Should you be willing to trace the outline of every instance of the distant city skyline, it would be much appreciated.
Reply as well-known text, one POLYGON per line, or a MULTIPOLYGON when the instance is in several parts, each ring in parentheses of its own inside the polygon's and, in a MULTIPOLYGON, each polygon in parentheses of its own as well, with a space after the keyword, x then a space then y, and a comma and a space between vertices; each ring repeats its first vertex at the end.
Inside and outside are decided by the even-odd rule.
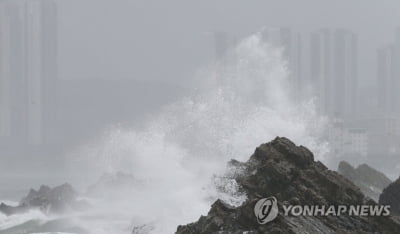
MULTIPOLYGON (((308 34, 295 31, 288 27, 280 28, 265 28, 261 33, 263 38, 266 42, 283 49, 283 59, 287 60, 290 77, 290 81, 296 93, 296 97, 308 95, 316 96, 319 109, 322 114, 337 118, 355 118, 362 113, 369 114, 375 114, 379 104, 378 89, 375 85, 366 89, 361 84, 365 83, 366 78, 360 75, 362 68, 359 59, 359 37, 353 32, 344 28, 325 28, 308 33, 308 34), (372 108, 362 110, 366 105, 373 106, 372 108), (369 98, 373 98, 373 102, 365 101, 369 98), (365 95, 369 95, 366 100, 365 95)), ((223 64, 225 59, 222 55, 226 56, 228 48, 232 48, 232 41, 239 43, 237 36, 224 32, 219 31, 215 33, 216 34, 214 47, 215 51, 215 58, 218 62, 223 64)), ((374 85, 380 79, 374 74, 374 85)), ((379 66, 377 62, 375 66, 377 70, 379 66)))
POLYGON ((375 85, 375 51, 379 46, 390 42, 393 37, 393 31, 400 23, 398 12, 400 5, 398 1, 388 0, 383 4, 376 1, 344 0, 330 1, 307 0, 295 2, 266 0, 249 3, 236 0, 223 0, 218 2, 207 0, 190 4, 186 1, 176 0, 154 4, 150 1, 120 1, 113 3, 107 0, 89 0, 56 1, 60 7, 59 21, 60 19, 60 79, 126 79, 157 80, 179 84, 190 81, 196 72, 207 66, 215 53, 212 49, 213 35, 209 32, 224 31, 242 38, 260 30, 264 27, 288 27, 305 35, 321 28, 346 28, 359 35, 360 63, 362 68, 359 75, 368 83, 360 83, 362 87, 375 85))

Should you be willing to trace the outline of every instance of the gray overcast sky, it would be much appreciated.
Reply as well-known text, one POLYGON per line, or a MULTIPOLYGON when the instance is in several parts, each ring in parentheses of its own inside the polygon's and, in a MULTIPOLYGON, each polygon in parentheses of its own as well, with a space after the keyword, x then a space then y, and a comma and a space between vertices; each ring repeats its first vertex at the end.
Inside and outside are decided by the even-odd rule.
MULTIPOLYGON (((152 0, 139 1, 127 0, 59 0, 60 36, 60 74, 62 79, 93 78, 123 78, 164 80, 178 83, 184 79, 189 79, 195 71, 203 66, 213 58, 213 42, 209 32, 221 30, 244 36, 263 27, 286 26, 303 32, 308 36, 308 31, 324 27, 343 27, 351 29, 359 35, 360 57, 360 75, 375 78, 375 52, 377 47, 393 40, 395 28, 400 24, 400 1, 394 0, 280 0, 273 1, 203 0, 199 1, 179 0, 158 1, 152 0)), ((309 38, 304 38, 306 44, 309 38)))

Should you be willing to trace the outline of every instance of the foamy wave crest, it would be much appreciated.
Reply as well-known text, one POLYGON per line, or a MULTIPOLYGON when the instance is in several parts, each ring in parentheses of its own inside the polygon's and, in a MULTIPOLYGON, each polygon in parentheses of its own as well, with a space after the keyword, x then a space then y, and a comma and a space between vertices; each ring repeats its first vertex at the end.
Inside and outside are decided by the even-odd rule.
MULTIPOLYGON (((268 45, 256 34, 244 40, 228 55, 230 59, 209 69, 196 93, 166 107, 148 123, 144 130, 113 129, 100 142, 89 147, 80 154, 79 162, 86 167, 86 171, 99 175, 103 171, 126 171, 145 184, 132 194, 128 194, 123 202, 124 215, 129 215, 131 226, 149 225, 152 233, 173 233, 178 225, 195 221, 209 210, 210 205, 215 199, 220 198, 234 205, 238 205, 246 199, 246 195, 237 192, 238 188, 234 181, 218 176, 224 174, 227 161, 231 159, 247 160, 257 146, 271 140, 279 135, 291 138, 294 142, 308 146, 322 160, 328 146, 320 140, 325 122, 317 115, 312 101, 296 102, 292 101, 290 84, 286 63, 282 58, 282 50, 268 45)), ((120 206, 116 200, 101 212, 113 214, 120 206)))
POLYGON ((44 223, 50 219, 44 215, 41 211, 37 210, 32 210, 28 212, 23 214, 17 214, 9 216, 4 215, 0 211, 0 231, 3 230, 20 225, 26 222, 33 220, 44 223))

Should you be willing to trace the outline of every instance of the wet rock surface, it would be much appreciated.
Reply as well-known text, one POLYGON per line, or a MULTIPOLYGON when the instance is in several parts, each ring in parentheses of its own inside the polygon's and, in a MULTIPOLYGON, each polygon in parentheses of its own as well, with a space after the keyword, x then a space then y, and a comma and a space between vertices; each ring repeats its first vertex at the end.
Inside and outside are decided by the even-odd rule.
POLYGON ((365 164, 359 165, 356 169, 346 161, 339 162, 338 171, 339 173, 351 181, 360 188, 364 195, 369 197, 373 199, 373 200, 377 202, 379 201, 379 197, 385 187, 386 188, 392 182, 386 175, 365 164))
POLYGON ((302 146, 297 146, 288 139, 279 137, 269 143, 259 146, 247 162, 243 163, 236 161, 231 161, 230 166, 236 167, 241 172, 236 174, 235 178, 242 190, 248 197, 247 201, 238 207, 232 207, 219 200, 213 204, 207 216, 202 216, 197 222, 177 227, 177 234, 194 234, 229 233, 234 234, 245 233, 249 234, 256 233, 400 233, 400 224, 393 217, 366 217, 342 215, 338 216, 284 216, 282 205, 296 204, 305 205, 351 205, 376 204, 373 200, 366 198, 357 186, 347 179, 336 172, 328 170, 322 163, 314 161, 314 156, 308 149, 302 146), (262 198, 271 197, 277 197, 279 213, 276 219, 264 225, 258 223, 254 213, 255 204, 262 198))

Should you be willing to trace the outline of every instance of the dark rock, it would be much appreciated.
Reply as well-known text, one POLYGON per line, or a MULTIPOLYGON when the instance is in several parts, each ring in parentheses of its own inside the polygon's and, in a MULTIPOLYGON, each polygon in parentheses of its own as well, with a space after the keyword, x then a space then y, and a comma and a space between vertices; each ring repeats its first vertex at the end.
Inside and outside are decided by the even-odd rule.
POLYGON ((378 202, 380 193, 382 193, 383 189, 387 187, 392 181, 388 178, 382 173, 372 168, 365 164, 360 165, 356 168, 352 167, 349 163, 343 161, 339 163, 338 172, 358 186, 365 195, 373 199, 378 202))
POLYGON ((391 207, 391 213, 394 215, 400 216, 400 178, 394 182, 384 189, 379 199, 379 203, 385 205, 390 205, 391 207))
POLYGON ((237 165, 245 168, 243 173, 236 174, 235 179, 249 199, 238 207, 232 207, 219 200, 213 204, 207 216, 202 216, 197 222, 183 226, 177 227, 177 234, 201 234, 224 233, 234 234, 251 233, 400 233, 400 224, 390 217, 363 217, 343 215, 339 216, 287 216, 283 215, 282 205, 294 204, 309 205, 352 205, 377 204, 372 200, 365 198, 360 189, 347 179, 336 172, 328 170, 321 162, 314 162, 313 153, 303 146, 297 146, 288 139, 278 137, 274 141, 260 146, 246 163, 231 162, 230 166, 237 165), (255 205, 261 198, 272 197, 277 197, 279 213, 276 219, 264 225, 259 225, 253 212, 255 205))
POLYGON ((1 212, 6 215, 19 214, 24 213, 28 211, 29 211, 29 207, 25 205, 17 206, 16 207, 7 205, 3 203, 1 203, 0 206, 0 212, 1 212))
POLYGON ((38 191, 31 189, 26 197, 21 200, 19 205, 15 207, 5 205, 5 204, 0 205, 0 212, 9 215, 26 212, 32 209, 37 209, 41 210, 44 214, 58 214, 74 210, 74 211, 81 210, 88 208, 89 204, 84 201, 77 200, 77 194, 71 185, 67 184, 62 185, 57 187, 51 188, 47 186, 42 185, 38 191))

